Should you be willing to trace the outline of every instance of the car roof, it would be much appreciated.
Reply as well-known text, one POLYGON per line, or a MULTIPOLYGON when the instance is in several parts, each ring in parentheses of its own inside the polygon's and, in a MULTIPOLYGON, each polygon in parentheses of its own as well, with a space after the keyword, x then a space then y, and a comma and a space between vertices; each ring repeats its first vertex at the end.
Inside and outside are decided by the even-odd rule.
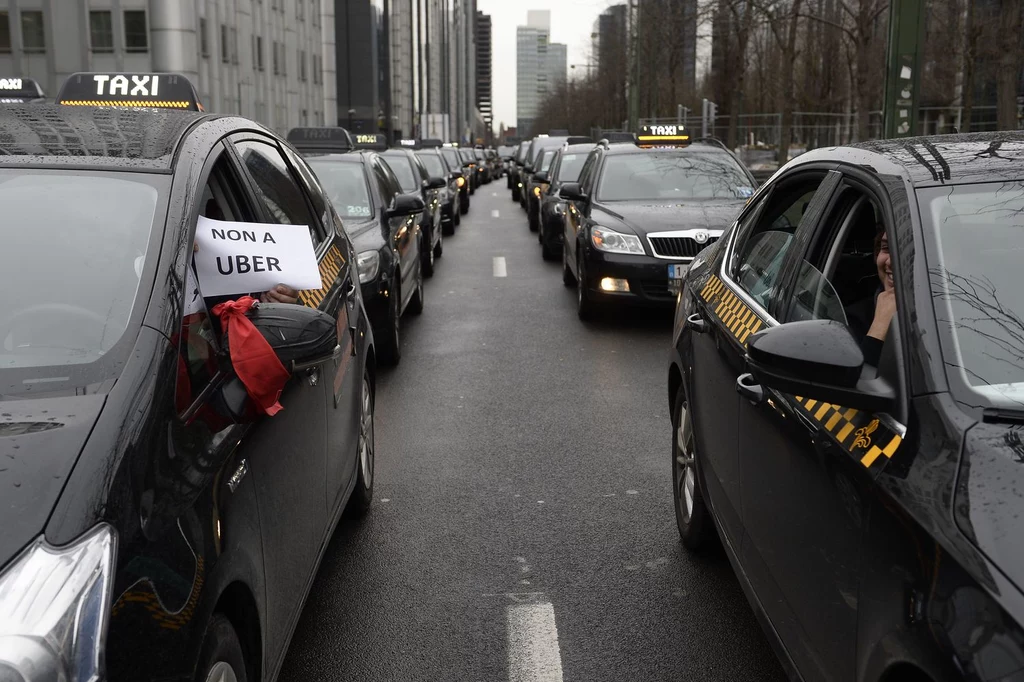
POLYGON ((920 187, 948 184, 1017 180, 1024 178, 1024 131, 1004 131, 1006 132, 931 136, 863 142, 846 147, 833 147, 814 150, 796 157, 795 164, 826 160, 864 165, 879 173, 902 174, 913 186, 920 187))
POLYGON ((587 153, 595 148, 596 143, 585 143, 579 144, 567 145, 562 149, 563 153, 587 153))
POLYGON ((0 108, 0 166, 23 166, 73 165, 120 170, 141 170, 166 171, 171 168, 177 148, 188 130, 201 120, 217 118, 213 115, 172 110, 89 107, 70 107, 53 104, 39 104, 31 106, 12 106, 0 108))
POLYGON ((685 145, 677 146, 665 146, 641 147, 630 143, 611 144, 604 148, 605 155, 616 155, 659 152, 670 152, 674 151, 692 153, 711 153, 716 152, 729 154, 728 150, 716 142, 707 142, 698 140, 685 145))

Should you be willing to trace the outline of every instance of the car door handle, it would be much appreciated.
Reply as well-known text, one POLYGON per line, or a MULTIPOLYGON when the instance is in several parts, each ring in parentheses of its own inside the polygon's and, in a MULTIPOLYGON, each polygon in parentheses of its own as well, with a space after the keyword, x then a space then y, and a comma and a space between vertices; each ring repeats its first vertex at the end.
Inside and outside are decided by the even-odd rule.
POLYGON ((736 381, 736 389, 738 393, 744 397, 754 405, 761 404, 764 400, 764 389, 756 381, 749 372, 739 376, 736 381))
POLYGON ((698 313, 694 313, 686 318, 686 324, 696 333, 703 334, 708 332, 708 322, 698 313))

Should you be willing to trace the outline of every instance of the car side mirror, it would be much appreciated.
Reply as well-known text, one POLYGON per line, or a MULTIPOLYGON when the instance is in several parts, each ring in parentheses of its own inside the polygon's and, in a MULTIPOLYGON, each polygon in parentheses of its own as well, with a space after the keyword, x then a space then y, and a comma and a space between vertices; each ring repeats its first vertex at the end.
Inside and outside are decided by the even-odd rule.
POLYGON ((463 178, 464 174, 460 171, 458 170, 454 170, 456 171, 451 171, 450 176, 450 177, 454 179, 463 178))
POLYGON ((282 364, 293 373, 316 366, 337 357, 340 353, 336 320, 324 312, 302 305, 261 303, 247 314, 251 322, 274 350, 282 364))
POLYGON ((569 201, 587 201, 588 197, 582 191, 579 183, 571 182, 562 185, 559 191, 559 197, 569 201))
POLYGON ((420 197, 411 195, 400 195, 396 196, 387 212, 388 217, 400 217, 412 215, 422 212, 425 208, 425 204, 420 197))
POLYGON ((864 358, 860 347, 845 324, 837 321, 820 319, 787 323, 761 331, 751 337, 747 348, 746 361, 753 379, 762 385, 786 393, 871 412, 892 412, 896 406, 896 392, 883 378, 863 378, 864 358))
POLYGON ((446 179, 439 177, 432 177, 422 182, 425 189, 431 190, 444 188, 447 184, 446 179))
POLYGON ((544 171, 540 171, 533 175, 533 181, 536 183, 549 183, 549 173, 544 171))

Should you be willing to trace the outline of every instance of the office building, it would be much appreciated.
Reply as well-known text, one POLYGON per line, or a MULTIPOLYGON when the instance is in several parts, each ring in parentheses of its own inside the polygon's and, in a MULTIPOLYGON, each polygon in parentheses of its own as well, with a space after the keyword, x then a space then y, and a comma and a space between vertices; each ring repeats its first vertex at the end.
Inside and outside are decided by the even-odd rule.
POLYGON ((597 57, 596 74, 599 82, 618 84, 604 104, 601 119, 607 126, 615 126, 626 120, 628 116, 626 93, 627 73, 630 60, 628 46, 628 13, 626 4, 617 4, 610 7, 598 17, 596 24, 596 45, 594 51, 597 57))
POLYGON ((517 27, 517 129, 523 137, 537 133, 531 129, 541 106, 550 94, 566 82, 567 50, 565 45, 550 43, 550 12, 546 10, 528 10, 526 25, 517 27))
POLYGON ((336 119, 334 5, 330 0, 255 0, 246 3, 226 0, 8 0, 0 11, 0 74, 36 78, 53 97, 67 76, 78 71, 179 72, 192 80, 207 111, 239 113, 283 132, 294 126, 322 124, 336 119))
POLYGON ((491 41, 492 31, 491 16, 478 11, 476 15, 476 101, 477 107, 485 123, 488 133, 492 130, 493 120, 492 97, 492 48, 491 41))

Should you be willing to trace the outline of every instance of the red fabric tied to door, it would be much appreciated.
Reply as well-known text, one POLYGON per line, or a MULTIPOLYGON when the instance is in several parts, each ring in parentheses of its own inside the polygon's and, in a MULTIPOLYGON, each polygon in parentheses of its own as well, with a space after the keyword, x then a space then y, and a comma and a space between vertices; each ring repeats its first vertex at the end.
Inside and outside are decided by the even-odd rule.
POLYGON ((281 393, 290 375, 270 345, 245 314, 258 302, 252 296, 244 296, 236 300, 224 302, 214 306, 212 312, 220 318, 223 330, 227 334, 230 357, 234 370, 261 411, 271 417, 283 408, 278 401, 281 393))

